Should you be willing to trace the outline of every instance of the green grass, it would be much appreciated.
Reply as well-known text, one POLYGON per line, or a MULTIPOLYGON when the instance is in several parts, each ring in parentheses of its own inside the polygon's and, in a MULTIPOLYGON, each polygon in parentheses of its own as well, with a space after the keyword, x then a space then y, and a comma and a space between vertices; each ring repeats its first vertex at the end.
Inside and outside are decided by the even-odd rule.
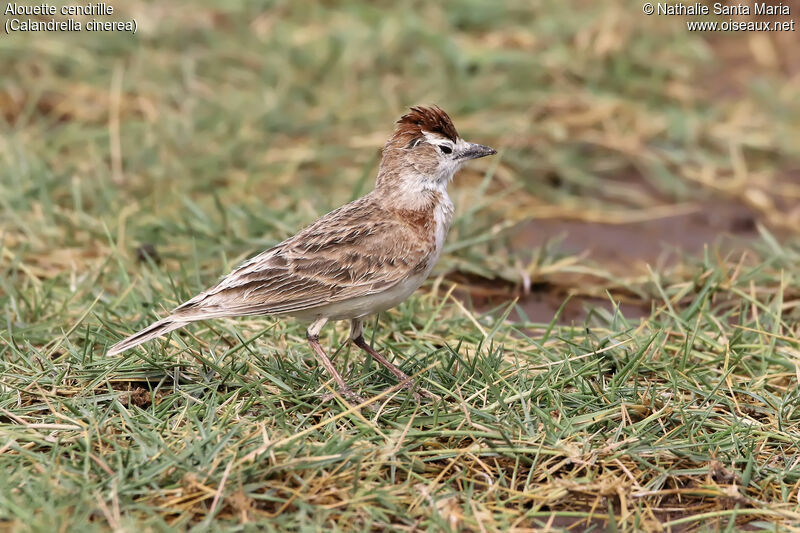
POLYGON ((685 32, 680 20, 643 16, 637 3, 461 2, 368 3, 356 1, 310 6, 292 2, 171 3, 128 2, 117 11, 140 22, 139 34, 2 35, 0 50, 0 528, 20 531, 228 529, 507 531, 512 529, 683 530, 787 529, 800 521, 800 366, 800 185, 800 93, 789 69, 767 59, 783 49, 754 35, 724 36, 755 60, 724 64, 715 40, 685 32), (120 357, 105 357, 105 348, 209 285, 241 260, 281 240, 319 215, 371 189, 380 147, 405 106, 433 102, 449 110, 464 138, 498 147, 499 157, 472 165, 450 187, 458 212, 445 252, 429 284, 366 328, 370 340, 443 401, 418 403, 380 367, 346 344, 346 324, 326 327, 321 338, 338 367, 373 409, 359 409, 340 400, 319 401, 333 386, 305 343, 303 324, 263 317, 200 323, 120 357), (712 239, 703 252, 619 268, 552 242, 533 250, 515 246, 510 227, 541 228, 551 219, 592 222, 600 229, 702 208, 710 203, 740 206, 758 224, 758 238, 712 239), (529 319, 521 287, 524 280, 566 296, 609 299, 578 321, 529 319), (480 280, 523 298, 476 307, 455 279, 480 280), (644 318, 626 318, 612 303, 622 300, 649 309, 644 318), (158 258, 136 257, 143 245, 154 245, 158 258), (729 85, 739 70, 746 70, 746 83, 729 85))

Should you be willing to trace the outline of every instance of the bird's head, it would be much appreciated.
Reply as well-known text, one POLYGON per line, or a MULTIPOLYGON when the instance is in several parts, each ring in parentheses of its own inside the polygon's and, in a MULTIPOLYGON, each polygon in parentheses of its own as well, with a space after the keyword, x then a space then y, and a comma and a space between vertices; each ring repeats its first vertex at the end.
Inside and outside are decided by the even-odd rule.
POLYGON ((440 190, 446 188, 455 173, 466 161, 495 154, 496 150, 486 146, 465 141, 460 137, 447 113, 437 106, 415 106, 398 120, 394 134, 385 144, 378 179, 378 187, 390 184, 401 184, 407 187, 440 190))

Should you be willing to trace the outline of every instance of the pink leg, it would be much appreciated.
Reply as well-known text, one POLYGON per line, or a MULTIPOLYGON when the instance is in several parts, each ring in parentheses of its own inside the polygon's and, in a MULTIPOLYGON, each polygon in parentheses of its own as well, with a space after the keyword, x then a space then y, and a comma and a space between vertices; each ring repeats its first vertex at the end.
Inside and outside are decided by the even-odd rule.
MULTIPOLYGON (((360 348, 366 352, 374 359, 388 370, 399 380, 401 385, 407 388, 411 389, 415 387, 415 383, 411 377, 406 374, 400 369, 389 361, 382 355, 367 344, 363 337, 363 322, 359 319, 354 319, 351 323, 351 340, 360 348)), ((440 399, 439 397, 431 393, 423 388, 419 388, 419 393, 431 399, 440 399)))
POLYGON ((319 342, 319 332, 328 320, 322 317, 310 325, 307 331, 307 339, 312 349, 319 359, 323 366, 334 379, 342 396, 355 403, 362 403, 365 401, 359 396, 353 392, 336 369, 319 342))

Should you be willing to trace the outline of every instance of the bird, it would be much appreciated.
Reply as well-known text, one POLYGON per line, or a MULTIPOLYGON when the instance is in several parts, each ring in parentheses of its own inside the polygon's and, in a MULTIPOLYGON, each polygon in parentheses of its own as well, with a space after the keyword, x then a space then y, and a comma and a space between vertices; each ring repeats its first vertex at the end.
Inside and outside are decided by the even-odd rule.
MULTIPOLYGON (((286 240, 244 262, 213 286, 178 306, 170 314, 110 347, 106 354, 115 355, 192 323, 217 318, 262 315, 296 318, 309 324, 306 331, 307 342, 344 397, 357 401, 362 401, 337 370, 320 343, 319 334, 328 321, 350 320, 349 340, 395 376, 403 387, 416 388, 409 376, 366 342, 363 335, 364 320, 369 316, 385 311, 404 301, 423 284, 439 258, 454 215, 454 205, 446 191, 456 172, 468 161, 498 153, 494 148, 462 140, 448 114, 436 105, 411 107, 396 123, 394 131, 383 147, 374 189, 364 196, 328 213, 286 240)), ((424 389, 419 390, 428 397, 437 397, 424 389)))

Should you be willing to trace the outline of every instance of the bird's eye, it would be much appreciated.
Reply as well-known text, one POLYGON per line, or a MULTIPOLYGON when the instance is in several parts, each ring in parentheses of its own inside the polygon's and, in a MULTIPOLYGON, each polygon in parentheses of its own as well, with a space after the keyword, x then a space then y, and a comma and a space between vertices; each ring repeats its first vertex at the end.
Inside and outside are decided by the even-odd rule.
POLYGON ((448 146, 444 145, 440 145, 438 146, 441 152, 445 154, 451 154, 453 149, 448 146))

